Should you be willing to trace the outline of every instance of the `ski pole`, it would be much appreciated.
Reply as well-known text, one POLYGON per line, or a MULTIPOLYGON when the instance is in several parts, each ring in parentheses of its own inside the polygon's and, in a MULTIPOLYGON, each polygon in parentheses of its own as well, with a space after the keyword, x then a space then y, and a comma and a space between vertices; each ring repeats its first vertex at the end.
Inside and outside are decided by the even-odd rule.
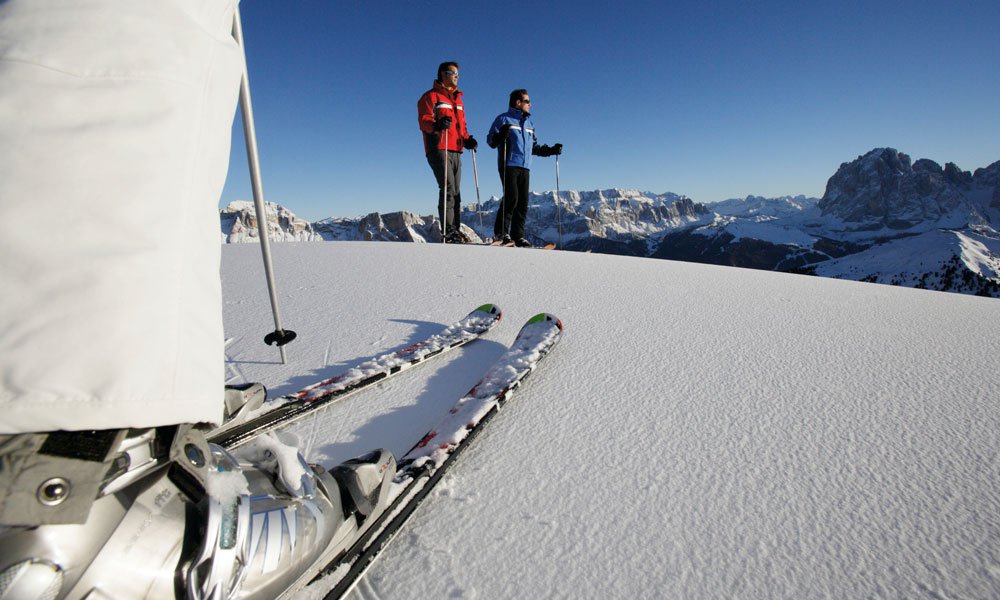
POLYGON ((505 136, 504 143, 503 165, 502 184, 502 196, 499 209, 500 211, 498 218, 500 219, 501 227, 503 235, 507 235, 507 226, 508 226, 505 213, 506 199, 506 182, 507 144, 508 140, 505 136))
POLYGON ((255 209, 258 231, 275 327, 275 331, 266 335, 264 340, 268 345, 277 344, 283 365, 287 363, 287 357, 284 346, 296 338, 296 332, 282 328, 267 229, 267 217, 261 181, 259 159, 251 101, 247 63, 239 9, 238 5, 234 11, 233 35, 241 50, 243 71, 240 90, 240 102, 255 209))
POLYGON ((481 205, 479 184, 478 177, 478 172, 476 158, 476 150, 472 149, 472 154, 474 166, 474 172, 476 189, 477 199, 477 212, 479 215, 480 225, 480 229, 483 230, 484 229, 482 217, 482 209, 481 205))
POLYGON ((443 191, 441 201, 440 225, 442 237, 442 243, 446 243, 445 234, 445 225, 447 217, 447 203, 448 181, 448 164, 449 160, 448 151, 448 130, 444 130, 444 139, 443 162, 444 167, 443 184, 443 191))
POLYGON ((557 218, 558 240, 558 248, 562 250, 562 239, 561 216, 560 196, 559 173, 559 156, 557 153, 556 158, 556 198, 557 218))

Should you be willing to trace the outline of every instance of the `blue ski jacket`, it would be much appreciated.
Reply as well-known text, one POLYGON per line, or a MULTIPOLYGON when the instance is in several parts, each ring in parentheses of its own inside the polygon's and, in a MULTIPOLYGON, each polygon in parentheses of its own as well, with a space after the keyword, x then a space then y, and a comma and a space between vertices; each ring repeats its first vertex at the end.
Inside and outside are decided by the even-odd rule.
POLYGON ((506 112, 497 116, 492 125, 487 135, 487 144, 492 148, 496 148, 500 154, 504 152, 504 141, 499 134, 500 129, 505 125, 509 125, 506 148, 507 154, 506 166, 526 168, 530 170, 532 153, 537 145, 534 127, 529 114, 515 108, 511 108, 506 112))

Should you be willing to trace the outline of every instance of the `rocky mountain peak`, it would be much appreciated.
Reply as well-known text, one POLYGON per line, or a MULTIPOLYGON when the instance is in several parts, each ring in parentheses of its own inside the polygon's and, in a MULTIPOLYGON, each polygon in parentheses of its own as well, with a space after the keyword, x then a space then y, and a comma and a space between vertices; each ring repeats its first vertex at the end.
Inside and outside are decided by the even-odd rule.
POLYGON ((990 187, 1000 185, 1000 161, 997 161, 986 167, 977 169, 974 173, 973 178, 977 185, 990 186, 990 187))
MULTIPOLYGON (((281 205, 271 202, 265 202, 268 238, 277 241, 308 241, 321 239, 309 222, 299 218, 293 213, 281 205)), ((248 201, 233 201, 220 211, 220 223, 223 242, 231 243, 256 241, 258 236, 258 225, 253 203, 248 201)))
POLYGON ((973 176, 970 172, 961 170, 958 166, 950 162, 945 164, 944 177, 947 182, 965 189, 969 189, 973 182, 973 176))
POLYGON ((1000 210, 1000 161, 996 161, 987 167, 978 169, 974 172, 973 179, 976 185, 993 189, 991 207, 1000 210))
POLYGON ((919 173, 929 173, 933 175, 943 175, 944 171, 940 165, 934 161, 929 159, 920 159, 913 163, 913 171, 919 173))
POLYGON ((844 163, 828 182, 825 194, 818 205, 823 214, 837 217, 857 230, 908 229, 920 223, 941 220, 963 207, 964 201, 961 191, 972 184, 972 175, 949 162, 943 169, 933 161, 923 158, 912 164, 909 156, 892 148, 877 148, 849 163, 844 163))

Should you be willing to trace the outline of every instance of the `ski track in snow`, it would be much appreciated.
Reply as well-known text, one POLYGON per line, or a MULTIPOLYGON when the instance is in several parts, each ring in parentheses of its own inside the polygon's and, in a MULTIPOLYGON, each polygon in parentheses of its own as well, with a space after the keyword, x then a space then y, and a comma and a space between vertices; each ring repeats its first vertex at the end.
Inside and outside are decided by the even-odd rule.
MULTIPOLYGON (((525 319, 541 311, 554 313, 566 326, 560 343, 477 439, 352 593, 352 598, 667 597, 959 597, 1000 597, 1000 369, 1000 300, 724 267, 588 254, 414 244, 332 243, 276 244, 273 251, 285 325, 299 333, 283 366, 260 338, 273 329, 258 249, 234 244, 223 248, 223 281, 226 303, 227 362, 245 378, 288 393, 372 356, 372 340, 385 335, 384 348, 401 348, 427 330, 437 331, 482 303, 495 302, 504 310, 504 321, 481 339, 330 407, 291 429, 310 439, 308 459, 330 464, 383 445, 400 457, 463 396, 507 346, 525 319), (328 368, 317 374, 309 357, 324 357, 328 368)), ((322 581, 299 594, 301 598, 322 598, 322 581)))

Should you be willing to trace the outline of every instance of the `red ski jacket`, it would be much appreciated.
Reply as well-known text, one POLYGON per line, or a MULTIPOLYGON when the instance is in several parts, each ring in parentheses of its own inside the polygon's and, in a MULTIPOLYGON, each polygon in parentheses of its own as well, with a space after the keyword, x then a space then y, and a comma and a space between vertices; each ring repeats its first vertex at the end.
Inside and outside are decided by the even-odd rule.
POLYGON ((423 135, 425 154, 429 153, 433 150, 440 150, 445 149, 458 152, 463 152, 463 141, 469 136, 466 128, 465 113, 462 97, 462 92, 457 88, 449 91, 439 82, 435 81, 432 88, 423 94, 418 102, 418 123, 423 135), (435 121, 442 117, 452 117, 452 126, 447 132, 447 148, 445 148, 445 131, 438 132, 433 130, 435 121))

